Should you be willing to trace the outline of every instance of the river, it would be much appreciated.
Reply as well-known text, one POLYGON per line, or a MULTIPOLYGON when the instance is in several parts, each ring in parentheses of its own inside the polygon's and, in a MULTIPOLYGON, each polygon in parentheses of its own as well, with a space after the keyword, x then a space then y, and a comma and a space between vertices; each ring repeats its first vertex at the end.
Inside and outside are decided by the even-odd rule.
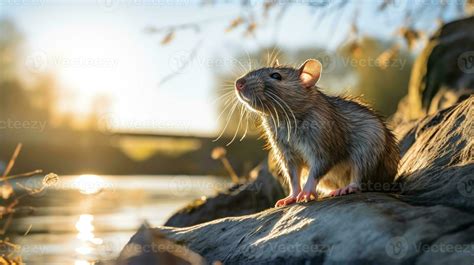
MULTIPOLYGON (((78 175, 74 176, 61 176, 60 181, 43 192, 34 195, 22 200, 23 212, 33 210, 30 214, 15 218, 9 232, 13 237, 13 241, 21 246, 21 254, 26 264, 91 265, 98 260, 110 260, 116 257, 122 248, 137 229, 145 220, 153 226, 161 225, 176 211, 194 199, 215 194, 216 191, 229 187, 230 181, 222 177, 202 176, 113 176, 78 175)), ((34 187, 40 185, 42 179, 38 177, 24 180, 23 184, 28 187, 34 187)))

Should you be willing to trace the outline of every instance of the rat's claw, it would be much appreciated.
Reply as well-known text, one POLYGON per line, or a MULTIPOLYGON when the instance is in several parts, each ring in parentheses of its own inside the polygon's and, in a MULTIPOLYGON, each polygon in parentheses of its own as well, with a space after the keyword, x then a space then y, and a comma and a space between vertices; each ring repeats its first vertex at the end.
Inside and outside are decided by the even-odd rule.
POLYGON ((332 197, 346 195, 348 194, 360 192, 360 190, 358 186, 353 184, 351 184, 343 188, 337 189, 333 191, 328 195, 332 197))
POLYGON ((317 198, 317 196, 316 192, 310 191, 312 192, 305 191, 301 191, 296 198, 296 201, 299 203, 304 202, 308 202, 317 198))
POLYGON ((291 195, 287 197, 279 200, 276 202, 275 207, 279 207, 286 206, 292 204, 296 202, 296 197, 291 195))
POLYGON ((341 189, 337 189, 332 191, 329 193, 330 198, 331 197, 339 196, 340 192, 341 189))

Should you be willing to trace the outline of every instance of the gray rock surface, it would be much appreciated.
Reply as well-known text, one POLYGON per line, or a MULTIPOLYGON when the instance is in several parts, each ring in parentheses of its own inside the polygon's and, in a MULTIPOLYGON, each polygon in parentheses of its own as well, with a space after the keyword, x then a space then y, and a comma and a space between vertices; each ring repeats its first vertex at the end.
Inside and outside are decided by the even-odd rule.
POLYGON ((474 265, 474 149, 473 124, 474 96, 459 104, 422 120, 407 133, 401 142, 405 148, 397 184, 403 189, 399 194, 379 193, 366 193, 323 199, 318 201, 281 208, 273 208, 252 215, 225 218, 194 226, 181 228, 171 227, 160 227, 155 230, 198 253, 210 261, 221 261, 225 264, 467 264, 474 265))
MULTIPOLYGON (((129 243, 124 247, 116 261, 112 264, 121 265, 153 265, 157 264, 174 265, 203 265, 207 263, 203 257, 183 246, 177 244, 173 241, 166 238, 162 233, 155 229, 151 229, 148 224, 144 223, 135 235, 131 238, 129 243)), ((98 263, 105 265, 110 263, 98 263)))
POLYGON ((474 95, 459 104, 440 111, 421 120, 401 139, 400 144, 403 157, 400 163, 398 181, 402 187, 402 195, 407 196, 411 202, 419 204, 440 204, 474 212, 474 117, 474 95))

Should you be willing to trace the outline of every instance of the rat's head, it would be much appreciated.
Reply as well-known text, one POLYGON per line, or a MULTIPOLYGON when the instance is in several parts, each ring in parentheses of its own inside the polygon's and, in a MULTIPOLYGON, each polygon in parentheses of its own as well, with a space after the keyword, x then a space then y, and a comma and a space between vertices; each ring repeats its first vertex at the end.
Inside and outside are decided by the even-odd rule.
POLYGON ((314 87, 320 78, 322 66, 318 60, 310 59, 304 62, 299 68, 285 67, 276 65, 255 70, 246 74, 235 81, 235 87, 237 96, 241 102, 245 104, 248 108, 254 111, 266 114, 271 114, 276 111, 281 112, 288 111, 288 108, 295 112, 302 108, 308 101, 309 95, 313 93, 314 87))

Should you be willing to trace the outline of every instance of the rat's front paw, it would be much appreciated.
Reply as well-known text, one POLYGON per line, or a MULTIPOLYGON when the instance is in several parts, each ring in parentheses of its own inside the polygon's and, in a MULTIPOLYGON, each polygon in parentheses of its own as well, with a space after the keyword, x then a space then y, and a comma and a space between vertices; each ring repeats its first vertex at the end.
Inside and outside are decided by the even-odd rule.
POLYGON ((296 196, 291 195, 287 197, 279 200, 276 202, 275 207, 279 207, 286 206, 292 204, 296 202, 296 196))
POLYGON ((297 196, 296 201, 300 203, 301 202, 309 202, 309 201, 317 199, 317 193, 314 191, 306 191, 302 190, 297 196))

